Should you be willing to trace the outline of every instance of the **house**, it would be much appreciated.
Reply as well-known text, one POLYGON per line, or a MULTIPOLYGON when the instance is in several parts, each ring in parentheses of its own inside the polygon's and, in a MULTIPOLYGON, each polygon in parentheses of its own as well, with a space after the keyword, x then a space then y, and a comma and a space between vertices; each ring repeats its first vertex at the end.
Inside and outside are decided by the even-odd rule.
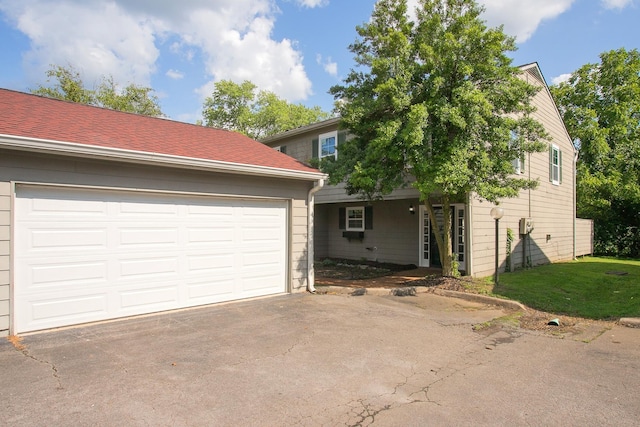
POLYGON ((274 294, 300 291, 313 286, 308 258, 313 196, 325 178, 322 173, 238 133, 65 102, 0 88, 0 334, 20 333, 121 317, 274 294))
MULTIPOLYGON (((534 63, 521 67, 522 78, 542 88, 532 101, 537 109, 533 116, 544 125, 550 137, 548 152, 531 154, 514 165, 514 172, 539 181, 538 189, 521 191, 519 197, 501 201, 500 206, 504 211, 504 216, 499 222, 499 261, 501 270, 567 260, 592 252, 592 222, 575 218, 575 169, 576 151, 538 66, 534 63), (510 254, 507 250, 507 231, 513 237, 510 254)), ((346 194, 343 185, 325 187, 316 194, 315 231, 315 259, 326 257, 358 260, 362 259, 430 267, 441 266, 429 215, 419 200, 419 193, 412 188, 397 189, 380 201, 367 202, 346 194)), ((453 205, 452 232, 453 251, 459 262, 459 269, 469 276, 489 276, 495 271, 495 223, 490 214, 493 205, 469 194, 465 202, 453 205)), ((265 139, 265 144, 304 162, 327 156, 339 156, 340 145, 348 136, 348 132, 339 128, 339 117, 293 130, 265 139)), ((435 214, 442 213, 442 207, 435 214)))

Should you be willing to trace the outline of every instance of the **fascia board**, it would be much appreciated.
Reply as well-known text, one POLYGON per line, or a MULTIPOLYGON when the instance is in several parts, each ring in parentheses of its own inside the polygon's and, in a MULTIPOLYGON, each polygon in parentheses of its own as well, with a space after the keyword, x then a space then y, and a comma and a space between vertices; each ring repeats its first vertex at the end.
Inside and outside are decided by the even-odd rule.
POLYGON ((176 156, 164 154, 112 148, 42 139, 20 137, 12 135, 0 134, 0 148, 4 148, 22 151, 61 155, 75 157, 108 160, 150 165, 238 174, 253 176, 262 176, 316 181, 320 179, 325 179, 328 175, 318 172, 301 171, 256 165, 250 165, 231 162, 176 156))

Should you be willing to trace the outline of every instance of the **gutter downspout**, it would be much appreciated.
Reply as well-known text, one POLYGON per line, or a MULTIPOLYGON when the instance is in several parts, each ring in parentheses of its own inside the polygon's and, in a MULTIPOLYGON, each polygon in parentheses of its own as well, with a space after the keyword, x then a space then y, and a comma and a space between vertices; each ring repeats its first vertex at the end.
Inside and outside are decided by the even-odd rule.
POLYGON ((312 293, 316 292, 314 284, 315 283, 314 260, 314 227, 315 193, 319 191, 324 185, 324 179, 319 179, 314 183, 314 187, 309 190, 307 204, 307 211, 308 213, 307 222, 307 288, 308 292, 312 293))

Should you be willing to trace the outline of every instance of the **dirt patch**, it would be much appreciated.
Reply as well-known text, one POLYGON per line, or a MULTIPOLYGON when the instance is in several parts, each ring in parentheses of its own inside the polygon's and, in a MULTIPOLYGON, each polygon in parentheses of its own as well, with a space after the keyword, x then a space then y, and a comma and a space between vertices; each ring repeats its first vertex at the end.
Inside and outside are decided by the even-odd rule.
MULTIPOLYGON (((358 288, 377 287, 397 288, 410 287, 422 287, 435 288, 468 293, 483 293, 474 278, 467 277, 444 277, 437 274, 430 274, 422 277, 410 278, 396 274, 407 267, 390 264, 385 265, 373 263, 354 264, 353 262, 341 261, 337 262, 329 261, 324 263, 316 263, 316 274, 318 282, 323 282, 323 279, 337 279, 328 284, 358 288)), ((530 330, 562 338, 569 337, 582 340, 589 341, 613 326, 614 322, 588 319, 549 313, 528 308, 514 319, 514 324, 523 329, 530 330), (558 319, 558 325, 550 325, 549 321, 558 319)))
POLYGON ((349 280, 358 280, 382 277, 390 275, 396 272, 417 268, 413 264, 404 265, 389 263, 380 263, 366 260, 358 261, 346 260, 327 258, 320 262, 315 263, 314 267, 317 278, 349 280))

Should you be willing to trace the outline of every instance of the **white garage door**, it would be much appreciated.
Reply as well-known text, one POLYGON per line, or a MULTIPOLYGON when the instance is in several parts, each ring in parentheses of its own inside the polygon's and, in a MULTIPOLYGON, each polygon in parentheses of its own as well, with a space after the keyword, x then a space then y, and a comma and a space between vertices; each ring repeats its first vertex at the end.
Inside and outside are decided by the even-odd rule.
POLYGON ((14 324, 17 333, 100 320, 285 292, 287 255, 287 204, 283 201, 257 201, 145 193, 29 186, 18 186, 15 205, 14 324))

